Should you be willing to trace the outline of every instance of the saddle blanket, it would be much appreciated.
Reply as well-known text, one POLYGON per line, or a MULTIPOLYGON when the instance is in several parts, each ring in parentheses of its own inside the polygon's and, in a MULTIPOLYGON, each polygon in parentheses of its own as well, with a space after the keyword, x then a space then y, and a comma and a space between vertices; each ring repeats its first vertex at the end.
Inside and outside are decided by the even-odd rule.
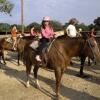
POLYGON ((6 42, 13 43, 13 41, 11 37, 9 37, 5 40, 8 41, 6 42))

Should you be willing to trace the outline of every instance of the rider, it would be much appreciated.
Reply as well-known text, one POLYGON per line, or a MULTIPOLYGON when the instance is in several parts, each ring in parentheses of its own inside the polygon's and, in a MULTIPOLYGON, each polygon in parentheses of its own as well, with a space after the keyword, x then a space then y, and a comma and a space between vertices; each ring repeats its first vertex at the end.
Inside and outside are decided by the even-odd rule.
POLYGON ((88 33, 90 37, 96 37, 96 35, 95 28, 92 28, 89 33, 88 33))
POLYGON ((37 36, 37 32, 35 32, 35 30, 34 25, 31 29, 30 35, 33 36, 37 36))
MULTIPOLYGON (((67 27, 65 31, 65 34, 67 34, 67 36, 72 38, 75 37, 80 36, 80 35, 77 31, 75 25, 76 25, 78 21, 74 18, 70 19, 67 27)), ((73 63, 74 62, 70 61, 70 64, 73 65, 73 63)))
POLYGON ((75 24, 77 24, 77 20, 74 18, 73 18, 69 20, 69 24, 65 31, 65 33, 66 33, 68 37, 75 37, 79 34, 78 33, 76 29, 75 24))
MULTIPOLYGON (((43 19, 41 27, 41 33, 42 39, 40 40, 41 42, 41 44, 38 50, 39 52, 39 54, 42 50, 46 45, 49 41, 50 39, 54 37, 54 32, 52 27, 50 23, 50 19, 49 16, 45 16, 43 19)), ((40 56, 38 55, 37 54, 36 59, 37 61, 41 61, 40 56)))
POLYGON ((11 49, 16 50, 16 42, 17 34, 17 30, 16 26, 13 26, 11 30, 11 32, 13 43, 13 48, 11 49))

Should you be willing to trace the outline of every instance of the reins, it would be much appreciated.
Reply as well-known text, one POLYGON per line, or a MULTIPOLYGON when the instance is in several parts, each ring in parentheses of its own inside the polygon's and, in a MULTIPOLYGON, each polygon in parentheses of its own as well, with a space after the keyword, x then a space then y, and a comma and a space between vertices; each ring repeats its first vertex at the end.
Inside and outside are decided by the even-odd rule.
POLYGON ((52 46, 53 45, 56 51, 62 56, 65 61, 65 67, 66 65, 66 59, 63 54, 59 51, 59 48, 58 50, 54 43, 56 39, 57 38, 53 39, 53 40, 47 48, 47 53, 49 53, 52 46))
POLYGON ((92 51, 92 47, 91 44, 89 40, 87 40, 87 44, 88 43, 91 50, 93 54, 94 60, 95 62, 96 60, 96 59, 93 49, 92 51))
POLYGON ((87 42, 88 44, 90 49, 91 49, 94 59, 95 62, 96 58, 93 50, 90 42, 88 38, 86 41, 85 39, 85 43, 82 51, 82 54, 85 48, 87 42))

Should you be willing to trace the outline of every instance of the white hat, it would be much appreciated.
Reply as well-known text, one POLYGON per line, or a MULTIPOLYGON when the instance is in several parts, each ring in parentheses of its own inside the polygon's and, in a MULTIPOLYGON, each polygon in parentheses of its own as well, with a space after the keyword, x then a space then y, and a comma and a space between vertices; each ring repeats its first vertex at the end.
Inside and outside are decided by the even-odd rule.
POLYGON ((50 21, 50 17, 49 16, 45 16, 44 18, 43 16, 43 21, 50 21))

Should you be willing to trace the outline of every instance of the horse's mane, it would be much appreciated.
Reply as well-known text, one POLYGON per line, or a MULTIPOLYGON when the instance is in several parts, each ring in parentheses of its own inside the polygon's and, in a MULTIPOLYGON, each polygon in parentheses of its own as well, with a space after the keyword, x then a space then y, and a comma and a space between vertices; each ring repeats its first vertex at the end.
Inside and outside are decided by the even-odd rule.
POLYGON ((25 36, 23 37, 22 38, 22 39, 26 39, 30 40, 31 39, 35 39, 37 37, 31 36, 25 36))
POLYGON ((57 39, 60 40, 64 39, 73 40, 79 40, 84 38, 80 37, 75 37, 71 38, 66 35, 61 35, 63 36, 58 36, 57 39))

